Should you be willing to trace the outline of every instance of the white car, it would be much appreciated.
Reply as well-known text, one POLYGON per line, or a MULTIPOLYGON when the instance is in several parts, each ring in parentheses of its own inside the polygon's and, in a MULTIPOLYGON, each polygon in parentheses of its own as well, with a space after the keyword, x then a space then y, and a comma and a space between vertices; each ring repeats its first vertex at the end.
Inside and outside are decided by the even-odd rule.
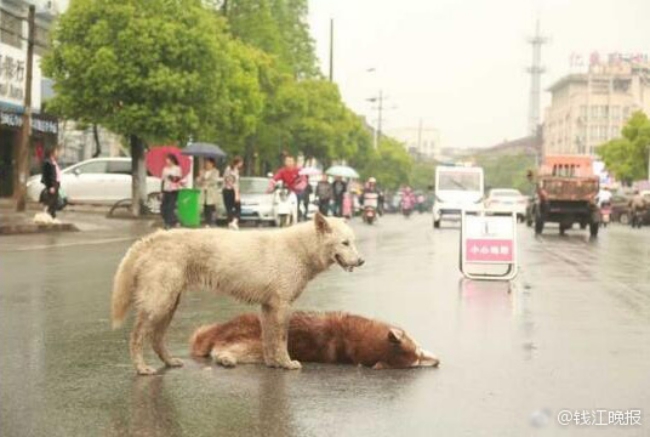
POLYGON ((522 221, 526 215, 527 198, 521 194, 521 192, 515 189, 491 189, 485 202, 485 208, 489 211, 516 213, 518 220, 522 221))
MULTIPOLYGON (((132 182, 131 171, 131 158, 114 157, 116 158, 94 158, 73 165, 62 170, 62 178, 61 185, 70 203, 113 204, 120 200, 131 198, 131 186, 132 182)), ((40 194, 44 187, 41 182, 41 174, 31 177, 27 185, 28 198, 38 203, 40 194)), ((159 192, 161 187, 161 179, 156 177, 147 176, 147 194, 159 192)))
POLYGON ((435 192, 435 200, 432 211, 433 213, 433 224, 434 228, 440 228, 442 220, 455 221, 460 220, 462 211, 471 212, 483 210, 484 176, 483 168, 477 167, 455 166, 447 166, 439 165, 436 167, 435 192))

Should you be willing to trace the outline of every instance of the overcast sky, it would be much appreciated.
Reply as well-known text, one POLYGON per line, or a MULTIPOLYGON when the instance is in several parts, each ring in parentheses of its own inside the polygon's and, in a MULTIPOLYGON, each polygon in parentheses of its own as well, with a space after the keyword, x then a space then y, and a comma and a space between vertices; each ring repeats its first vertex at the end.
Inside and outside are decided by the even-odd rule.
MULTIPOLYGON (((323 72, 328 72, 329 18, 335 18, 335 78, 347 103, 356 111, 372 117, 371 106, 365 99, 376 94, 380 87, 388 95, 387 108, 384 124, 388 128, 416 126, 420 117, 426 126, 439 128, 444 147, 482 147, 524 135, 526 130, 530 78, 524 71, 533 56, 525 38, 533 34, 535 19, 539 14, 543 31, 552 41, 543 49, 543 60, 549 72, 543 77, 543 88, 570 71, 569 58, 573 51, 587 56, 595 50, 605 53, 618 51, 650 53, 650 0, 401 0, 310 0, 310 22, 323 72), (366 69, 375 67, 377 73, 367 73, 366 69)), ((549 102, 545 92, 544 106, 549 102)))
MULTIPOLYGON (((426 127, 439 128, 444 147, 479 147, 492 145, 506 139, 513 139, 526 134, 529 88, 529 77, 524 70, 531 62, 531 50, 525 39, 533 33, 536 16, 540 16, 543 33, 552 39, 543 49, 543 60, 548 71, 543 78, 543 88, 570 71, 569 56, 576 51, 586 58, 592 52, 650 52, 650 0, 311 0, 309 20, 323 72, 328 72, 329 20, 335 18, 335 78, 347 103, 352 109, 374 121, 376 114, 367 98, 377 95, 380 87, 387 96, 384 123, 386 129, 416 126, 421 117, 426 127), (369 68, 376 68, 374 73, 365 72, 369 68)), ((542 111, 550 99, 544 92, 542 111)), ((60 4, 67 5, 68 0, 60 0, 60 4)))

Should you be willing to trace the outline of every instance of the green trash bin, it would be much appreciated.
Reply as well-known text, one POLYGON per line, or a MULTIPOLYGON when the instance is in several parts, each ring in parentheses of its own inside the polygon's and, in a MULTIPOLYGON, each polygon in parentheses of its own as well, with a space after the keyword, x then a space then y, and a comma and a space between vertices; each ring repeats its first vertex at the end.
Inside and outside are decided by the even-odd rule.
POLYGON ((182 226, 187 227, 200 227, 200 189, 192 189, 186 188, 179 190, 177 202, 177 216, 182 226))

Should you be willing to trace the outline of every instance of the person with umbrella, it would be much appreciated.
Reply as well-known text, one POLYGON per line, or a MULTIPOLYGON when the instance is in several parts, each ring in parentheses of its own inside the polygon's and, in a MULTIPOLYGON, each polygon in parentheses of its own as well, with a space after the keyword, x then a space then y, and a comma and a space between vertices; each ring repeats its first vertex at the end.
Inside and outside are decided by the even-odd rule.
POLYGON ((169 153, 166 158, 165 165, 162 172, 161 183, 162 200, 161 207, 161 213, 163 220, 165 229, 168 229, 176 225, 177 221, 175 210, 178 196, 178 192, 182 185, 182 171, 177 157, 174 153, 169 153))
POLYGON ((219 171, 216 167, 216 160, 213 158, 205 158, 204 168, 200 173, 196 181, 196 185, 201 191, 201 203, 204 208, 204 215, 206 226, 214 226, 214 214, 215 214, 219 188, 219 171))

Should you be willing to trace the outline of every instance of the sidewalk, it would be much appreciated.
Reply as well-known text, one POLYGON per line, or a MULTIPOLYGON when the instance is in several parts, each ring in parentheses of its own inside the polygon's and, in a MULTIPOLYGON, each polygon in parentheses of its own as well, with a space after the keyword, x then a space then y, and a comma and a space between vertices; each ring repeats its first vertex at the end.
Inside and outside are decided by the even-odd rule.
POLYGON ((8 235, 52 232, 75 231, 80 230, 72 223, 65 221, 55 224, 34 224, 33 217, 44 209, 37 204, 28 204, 26 211, 21 213, 15 211, 14 202, 10 199, 0 199, 0 235, 8 235))

